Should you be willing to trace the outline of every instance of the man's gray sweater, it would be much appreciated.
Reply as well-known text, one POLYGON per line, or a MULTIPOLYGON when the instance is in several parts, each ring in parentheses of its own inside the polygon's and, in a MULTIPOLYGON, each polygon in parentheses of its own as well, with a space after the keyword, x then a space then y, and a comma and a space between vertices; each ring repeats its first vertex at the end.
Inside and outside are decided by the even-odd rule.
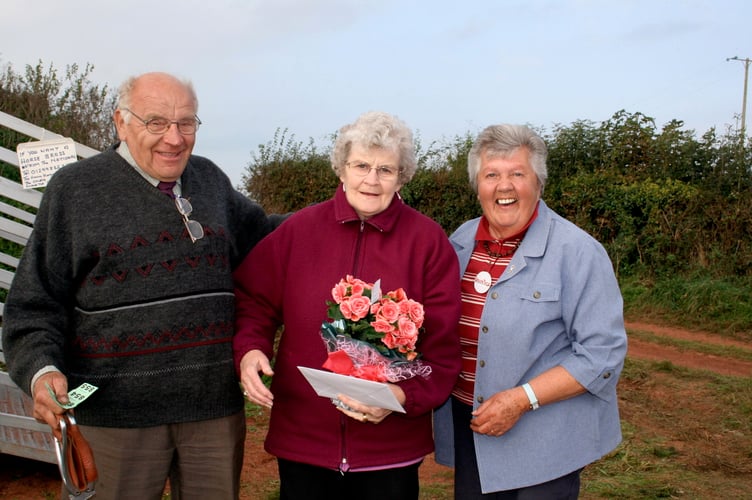
POLYGON ((190 218, 202 224, 206 236, 192 243, 174 201, 150 184, 112 148, 91 158, 63 167, 52 177, 43 197, 33 231, 18 268, 4 308, 3 346, 10 375, 28 393, 33 375, 46 365, 56 366, 68 377, 69 391, 85 381, 100 388, 75 410, 79 424, 116 427, 142 427, 223 417, 242 410, 243 402, 233 364, 234 301, 232 271, 252 246, 271 230, 273 225, 262 209, 234 190, 227 176, 208 159, 192 156, 181 178, 182 195, 194 206, 190 218))

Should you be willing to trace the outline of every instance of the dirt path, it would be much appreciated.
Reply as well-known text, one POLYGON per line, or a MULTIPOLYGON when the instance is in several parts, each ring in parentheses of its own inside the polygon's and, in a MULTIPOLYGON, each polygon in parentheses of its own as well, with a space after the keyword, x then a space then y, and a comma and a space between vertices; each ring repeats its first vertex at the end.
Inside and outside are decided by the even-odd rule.
MULTIPOLYGON (((659 361, 669 361, 675 365, 688 368, 708 370, 723 375, 752 377, 752 362, 697 352, 676 347, 662 345, 631 337, 628 346, 628 356, 639 359, 659 361)), ((731 346, 752 353, 752 345, 747 342, 720 337, 717 335, 705 332, 697 332, 671 327, 661 326, 638 322, 626 322, 627 330, 636 330, 649 332, 658 336, 722 346, 731 346)))

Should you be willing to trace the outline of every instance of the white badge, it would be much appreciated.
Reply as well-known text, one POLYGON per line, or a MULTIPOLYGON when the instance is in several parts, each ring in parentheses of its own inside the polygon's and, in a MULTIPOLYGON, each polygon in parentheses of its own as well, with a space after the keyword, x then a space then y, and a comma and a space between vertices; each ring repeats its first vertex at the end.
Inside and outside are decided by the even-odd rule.
POLYGON ((481 294, 486 293, 490 288, 492 284, 492 278, 489 272, 485 271, 480 271, 476 276, 474 280, 474 287, 475 291, 481 294))

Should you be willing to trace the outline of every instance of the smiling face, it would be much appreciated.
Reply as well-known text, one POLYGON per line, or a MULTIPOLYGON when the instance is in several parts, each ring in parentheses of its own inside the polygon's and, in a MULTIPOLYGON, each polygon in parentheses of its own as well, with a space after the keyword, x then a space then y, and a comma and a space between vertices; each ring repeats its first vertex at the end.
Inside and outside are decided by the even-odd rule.
POLYGON ((357 213, 360 218, 364 220, 381 212, 389 206, 396 192, 400 189, 401 185, 398 180, 399 176, 389 180, 380 179, 377 173, 377 167, 389 167, 393 169, 398 169, 400 157, 398 153, 389 149, 377 148, 367 148, 353 144, 344 167, 341 171, 340 179, 343 183, 347 200, 357 213), (364 176, 360 176, 348 165, 365 164, 374 167, 364 176))
POLYGON ((477 177, 478 185, 478 197, 483 213, 489 222, 490 232, 495 238, 502 239, 510 237, 521 231, 527 223, 534 212, 541 194, 540 184, 529 160, 529 152, 527 148, 521 147, 508 156, 488 156, 485 152, 480 156, 481 162, 477 177))
POLYGON ((162 74, 148 74, 138 78, 132 89, 128 106, 132 113, 121 109, 116 110, 114 118, 119 138, 126 143, 131 154, 139 167, 151 176, 161 181, 173 181, 178 179, 183 173, 195 143, 195 134, 184 135, 179 132, 175 124, 171 124, 167 132, 160 134, 150 133, 142 121, 132 114, 144 119, 163 118, 173 121, 193 119, 196 114, 197 103, 193 94, 183 83, 171 76, 162 74))

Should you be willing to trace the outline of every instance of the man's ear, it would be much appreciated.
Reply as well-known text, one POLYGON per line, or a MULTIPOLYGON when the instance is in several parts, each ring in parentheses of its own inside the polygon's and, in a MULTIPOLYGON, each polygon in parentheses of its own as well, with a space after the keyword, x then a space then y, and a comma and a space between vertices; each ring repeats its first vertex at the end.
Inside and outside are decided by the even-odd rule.
POLYGON ((119 139, 122 141, 124 141, 126 137, 126 125, 122 110, 116 109, 113 115, 113 119, 119 139))

